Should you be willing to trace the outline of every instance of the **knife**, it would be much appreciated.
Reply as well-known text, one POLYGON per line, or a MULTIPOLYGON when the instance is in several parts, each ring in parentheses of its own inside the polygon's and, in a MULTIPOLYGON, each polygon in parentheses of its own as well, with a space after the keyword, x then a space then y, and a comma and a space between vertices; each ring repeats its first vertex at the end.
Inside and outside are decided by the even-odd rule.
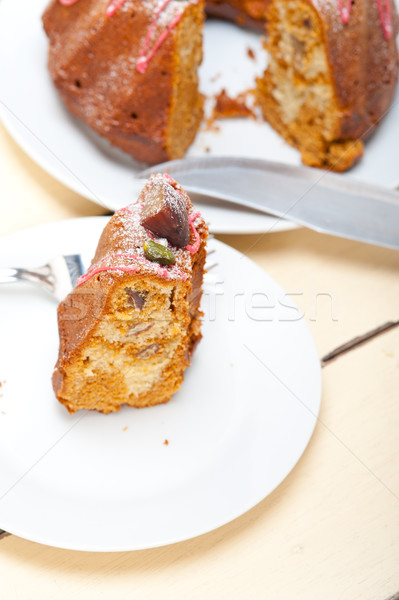
POLYGON ((141 172, 138 177, 146 177, 155 172, 168 172, 190 193, 207 196, 219 201, 226 201, 292 221, 320 232, 399 250, 399 192, 355 180, 345 176, 307 167, 287 165, 264 160, 232 157, 204 157, 183 159, 166 162, 141 172))

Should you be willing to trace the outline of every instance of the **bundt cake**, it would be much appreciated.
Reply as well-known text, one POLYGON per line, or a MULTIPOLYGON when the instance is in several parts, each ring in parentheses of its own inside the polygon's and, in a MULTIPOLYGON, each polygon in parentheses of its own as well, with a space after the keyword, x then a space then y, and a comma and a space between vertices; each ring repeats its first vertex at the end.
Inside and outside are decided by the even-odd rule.
POLYGON ((270 0, 267 22, 269 62, 266 72, 258 81, 257 98, 265 119, 292 145, 300 150, 303 162, 307 165, 341 171, 348 169, 363 153, 363 142, 374 130, 389 108, 397 81, 398 57, 395 39, 397 28, 397 17, 394 2, 389 0, 270 0))
POLYGON ((191 355, 201 336, 200 330, 202 282, 206 252, 207 226, 183 189, 168 175, 154 175, 148 180, 136 203, 116 212, 104 229, 90 268, 77 282, 76 287, 58 307, 58 320, 60 340, 59 356, 53 376, 53 385, 57 398, 72 413, 79 409, 94 409, 106 413, 119 410, 123 404, 138 407, 166 403, 181 385, 185 368, 189 365, 191 355))
POLYGON ((154 163, 181 157, 194 139, 203 115, 203 99, 198 90, 198 68, 202 58, 202 26, 204 17, 203 0, 52 0, 43 16, 43 22, 50 44, 48 67, 55 85, 71 113, 80 119, 113 144, 143 162, 154 163))
MULTIPOLYGON (((198 67, 202 58, 202 28, 204 16, 204 0, 52 0, 43 17, 44 26, 50 40, 49 69, 56 86, 71 112, 111 142, 137 159, 150 164, 183 156, 194 137, 201 121, 203 100, 198 90, 198 67)), ((389 108, 397 81, 398 55, 395 40, 398 18, 393 0, 206 0, 207 14, 231 19, 240 24, 261 27, 267 22, 269 63, 264 75, 257 80, 256 96, 264 117, 289 143, 299 149, 305 164, 340 171, 350 168, 363 152, 363 141, 370 135, 389 108)))

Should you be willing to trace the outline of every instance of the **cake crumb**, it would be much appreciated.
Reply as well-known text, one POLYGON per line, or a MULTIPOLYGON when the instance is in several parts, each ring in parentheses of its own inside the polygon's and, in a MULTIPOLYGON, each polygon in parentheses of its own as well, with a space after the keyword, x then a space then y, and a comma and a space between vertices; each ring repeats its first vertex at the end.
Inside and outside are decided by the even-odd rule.
POLYGON ((247 106, 246 99, 250 91, 246 91, 233 98, 228 95, 225 89, 222 90, 215 98, 215 104, 212 115, 214 119, 233 118, 241 117, 242 118, 246 118, 250 117, 255 118, 255 115, 252 109, 247 106))
POLYGON ((206 148, 205 146, 205 151, 206 153, 210 153, 211 149, 208 145, 206 148))
POLYGON ((163 443, 164 443, 165 446, 168 446, 169 444, 169 442, 166 438, 163 443))
POLYGON ((219 126, 215 124, 215 118, 212 114, 212 116, 206 119, 205 124, 205 130, 207 131, 211 131, 216 133, 220 131, 220 127, 219 126))
POLYGON ((126 431, 128 428, 128 426, 125 426, 122 430, 122 431, 126 431))
POLYGON ((255 60, 255 54, 252 48, 248 47, 247 50, 247 54, 250 59, 255 60))

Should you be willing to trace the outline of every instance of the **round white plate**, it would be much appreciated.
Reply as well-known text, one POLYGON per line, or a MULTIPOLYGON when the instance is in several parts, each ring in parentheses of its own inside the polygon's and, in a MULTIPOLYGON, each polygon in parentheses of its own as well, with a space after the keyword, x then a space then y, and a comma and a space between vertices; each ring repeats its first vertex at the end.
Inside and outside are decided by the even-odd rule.
MULTIPOLYGON (((144 409, 124 408, 111 416, 83 410, 71 416, 52 394, 51 377, 58 350, 55 300, 43 291, 24 283, 1 286, 0 340, 0 528, 30 540, 64 548, 98 551, 118 551, 154 547, 187 539, 217 528, 244 513, 268 495, 289 473, 303 453, 317 421, 321 394, 320 365, 313 341, 303 318, 282 289, 264 272, 244 256, 220 242, 211 241, 217 266, 207 274, 203 299, 203 336, 181 388, 168 404, 144 409)), ((60 253, 83 252, 86 261, 92 255, 107 218, 96 217, 61 222, 31 229, 0 240, 0 265, 37 265, 60 253)))
MULTIPOLYGON (((40 19, 48 0, 25 2, 22 11, 20 3, 10 0, 2 0, 0 4, 0 55, 9 59, 0 61, 0 116, 11 135, 34 160, 57 179, 75 191, 113 210, 131 203, 136 197, 133 175, 144 166, 132 161, 130 157, 115 149, 69 114, 54 88, 47 70, 48 43, 40 19)), ((219 21, 206 22, 204 37, 204 61, 200 71, 201 89, 208 97, 224 88, 232 95, 254 87, 254 78, 263 72, 267 60, 259 35, 219 21), (248 56, 248 47, 254 51, 255 61, 248 56)), ((290 164, 300 164, 299 153, 288 145, 266 123, 245 119, 218 121, 219 131, 210 131, 202 127, 187 156, 226 155, 262 158, 290 164)), ((367 145, 365 158, 347 175, 364 181, 394 187, 399 183, 396 146, 399 135, 399 105, 396 100, 388 115, 367 145)), ((232 208, 203 206, 201 210, 215 233, 252 233, 285 230, 295 225, 254 212, 232 208)))

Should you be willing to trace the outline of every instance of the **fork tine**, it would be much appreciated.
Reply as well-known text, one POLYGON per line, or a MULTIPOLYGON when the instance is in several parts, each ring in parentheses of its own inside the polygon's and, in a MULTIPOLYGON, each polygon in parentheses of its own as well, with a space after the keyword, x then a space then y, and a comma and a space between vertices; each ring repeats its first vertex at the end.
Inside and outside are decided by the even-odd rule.
POLYGON ((85 269, 80 255, 65 255, 64 258, 69 271, 70 276, 71 280, 73 286, 75 286, 78 278, 84 273, 85 269))

